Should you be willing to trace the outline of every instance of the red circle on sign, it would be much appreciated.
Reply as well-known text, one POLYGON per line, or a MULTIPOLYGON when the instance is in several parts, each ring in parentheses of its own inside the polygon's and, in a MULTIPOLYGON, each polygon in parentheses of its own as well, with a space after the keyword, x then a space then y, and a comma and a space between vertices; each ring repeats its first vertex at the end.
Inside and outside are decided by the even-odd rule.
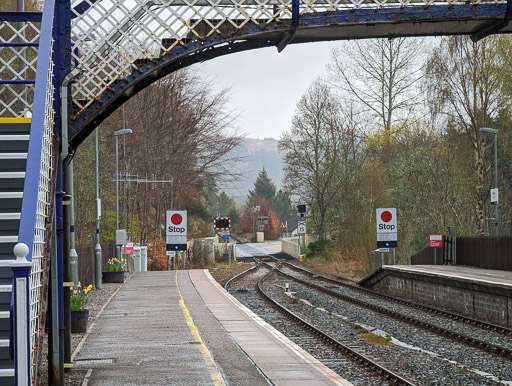
POLYGON ((391 212, 387 211, 385 211, 381 213, 381 219, 383 222, 387 222, 391 221, 392 217, 392 216, 391 212))
POLYGON ((181 215, 176 213, 171 216, 171 221, 174 225, 178 225, 181 224, 182 220, 183 220, 181 215))

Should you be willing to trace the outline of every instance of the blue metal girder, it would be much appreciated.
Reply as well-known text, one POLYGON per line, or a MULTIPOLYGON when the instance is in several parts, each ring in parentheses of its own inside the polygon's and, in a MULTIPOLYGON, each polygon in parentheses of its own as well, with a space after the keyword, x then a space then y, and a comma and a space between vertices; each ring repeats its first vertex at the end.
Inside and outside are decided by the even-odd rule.
POLYGON ((292 0, 292 18, 290 30, 288 31, 277 45, 278 52, 280 52, 292 41, 295 36, 298 26, 299 28, 300 14, 300 0, 292 0))
POLYGON ((11 22, 42 22, 42 12, 18 12, 14 11, 10 12, 5 11, 0 13, 0 21, 11 22))
MULTIPOLYGON (((81 15, 82 14, 90 8, 92 4, 93 4, 98 0, 90 0, 88 1, 83 1, 75 6, 73 9, 79 14, 81 15)), ((74 18, 78 16, 74 13, 73 12, 72 18, 74 18)))
POLYGON ((0 47, 38 47, 40 43, 36 42, 0 42, 0 47))
POLYGON ((0 85, 5 84, 35 84, 35 80, 0 80, 0 85))
POLYGON ((475 5, 471 4, 450 5, 444 6, 414 7, 372 9, 361 9, 347 10, 319 13, 309 13, 302 16, 301 23, 301 27, 309 28, 314 27, 321 27, 329 25, 349 25, 360 24, 365 25, 379 23, 428 23, 454 21, 461 22, 466 20, 483 19, 496 19, 503 18, 505 14, 507 5, 505 4, 496 4, 492 3, 475 5))
POLYGON ((512 0, 507 0, 505 16, 504 16, 503 20, 491 21, 487 23, 478 30, 471 35, 471 39, 475 42, 491 34, 498 32, 504 28, 507 27, 512 16, 512 0))
MULTIPOLYGON (((495 20, 503 20, 507 11, 507 4, 462 4, 456 5, 397 8, 345 10, 303 15, 293 20, 299 23, 295 33, 289 43, 295 44, 318 41, 381 37, 442 35, 461 34, 473 34, 473 29, 450 28, 454 26, 465 26, 475 22, 475 28, 484 23, 495 20), (434 26, 449 23, 450 27, 433 32, 419 30, 422 25, 434 26), (366 35, 358 36, 353 32, 357 27, 364 30, 366 35), (402 30, 399 35, 395 33, 396 26, 401 26, 402 30), (381 29, 371 33, 376 26, 381 29)), ((183 67, 220 56, 251 49, 279 45, 283 43, 283 34, 293 31, 292 20, 288 20, 278 24, 272 23, 264 27, 258 26, 242 31, 238 36, 214 36, 201 41, 194 41, 184 46, 177 47, 163 56, 151 59, 150 63, 142 66, 125 79, 121 79, 70 122, 69 136, 71 149, 75 149, 94 129, 116 109, 138 92, 159 79, 183 67)))

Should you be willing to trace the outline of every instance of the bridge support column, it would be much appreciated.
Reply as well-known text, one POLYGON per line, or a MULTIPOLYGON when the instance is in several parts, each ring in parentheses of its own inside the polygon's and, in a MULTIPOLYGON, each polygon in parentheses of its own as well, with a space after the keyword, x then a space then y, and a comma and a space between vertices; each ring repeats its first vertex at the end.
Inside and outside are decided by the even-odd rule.
POLYGON ((10 320, 11 322, 11 334, 15 335, 10 337, 10 353, 11 357, 15 362, 15 385, 31 385, 31 353, 30 330, 30 274, 33 263, 25 258, 29 253, 29 247, 23 243, 18 243, 14 248, 14 254, 17 256, 16 261, 10 264, 13 274, 12 304, 10 320))

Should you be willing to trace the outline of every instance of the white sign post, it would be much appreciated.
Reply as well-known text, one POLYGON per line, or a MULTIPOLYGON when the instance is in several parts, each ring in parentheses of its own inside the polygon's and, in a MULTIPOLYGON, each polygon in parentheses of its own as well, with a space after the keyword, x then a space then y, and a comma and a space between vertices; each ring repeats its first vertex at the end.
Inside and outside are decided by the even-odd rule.
POLYGON ((496 205, 498 204, 498 188, 494 188, 490 190, 490 192, 491 200, 490 198, 491 204, 496 205))

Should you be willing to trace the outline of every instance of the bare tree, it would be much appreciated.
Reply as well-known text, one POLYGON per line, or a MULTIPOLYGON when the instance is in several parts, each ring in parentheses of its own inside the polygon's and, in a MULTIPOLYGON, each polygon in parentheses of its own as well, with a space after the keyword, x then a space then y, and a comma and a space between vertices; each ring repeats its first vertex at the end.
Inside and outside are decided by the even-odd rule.
MULTIPOLYGON (((192 217, 189 221, 191 237, 209 231, 210 221, 200 222, 200 217, 207 217, 207 199, 204 187, 206 179, 218 180, 237 177, 227 169, 226 160, 232 161, 231 152, 238 144, 240 139, 234 126, 237 116, 225 106, 230 93, 226 89, 216 93, 212 91, 211 83, 185 70, 181 70, 145 89, 126 103, 126 125, 133 130, 133 134, 124 137, 130 174, 138 175, 139 179, 160 180, 166 183, 121 183, 121 192, 125 192, 122 186, 127 185, 126 196, 122 197, 123 202, 129 201, 130 224, 138 230, 139 238, 143 243, 149 233, 163 236, 164 213, 168 209, 187 209, 192 217)), ((108 219, 113 207, 114 171, 113 131, 123 128, 123 118, 120 111, 113 114, 102 126, 101 134, 104 139, 100 143, 103 167, 102 174, 106 175, 103 195, 105 207, 104 218, 108 219)), ((91 151, 78 152, 77 173, 88 173, 85 167, 90 161, 91 151)), ((84 181, 84 189, 90 179, 84 181)))
POLYGON ((484 186, 484 170, 485 142, 491 139, 483 136, 479 129, 489 125, 497 116, 500 109, 504 107, 506 100, 501 93, 499 80, 497 76, 498 63, 494 45, 492 43, 493 37, 487 38, 477 43, 473 43, 468 37, 454 36, 442 40, 440 45, 433 51, 428 60, 427 67, 427 87, 429 94, 428 100, 432 101, 436 113, 440 113, 446 125, 453 124, 459 130, 465 133, 470 141, 473 153, 472 167, 474 178, 474 196, 476 200, 476 228, 478 234, 484 235, 484 220, 483 211, 486 194, 484 186))
POLYGON ((349 175, 355 172, 351 170, 354 148, 354 135, 353 128, 347 127, 343 122, 348 119, 342 105, 331 92, 328 86, 321 81, 316 81, 298 103, 296 112, 293 118, 291 130, 283 135, 279 143, 279 150, 285 152, 285 183, 288 189, 296 193, 309 204, 316 233, 324 239, 329 231, 328 225, 333 205, 349 175))
POLYGON ((328 66, 330 84, 334 86, 344 96, 356 101, 360 107, 360 111, 367 113, 370 123, 375 127, 379 127, 389 130, 398 120, 405 119, 409 114, 412 107, 417 103, 418 91, 416 86, 421 74, 418 59, 418 50, 422 41, 419 39, 404 38, 378 39, 344 42, 341 47, 331 50, 331 62, 328 66))

